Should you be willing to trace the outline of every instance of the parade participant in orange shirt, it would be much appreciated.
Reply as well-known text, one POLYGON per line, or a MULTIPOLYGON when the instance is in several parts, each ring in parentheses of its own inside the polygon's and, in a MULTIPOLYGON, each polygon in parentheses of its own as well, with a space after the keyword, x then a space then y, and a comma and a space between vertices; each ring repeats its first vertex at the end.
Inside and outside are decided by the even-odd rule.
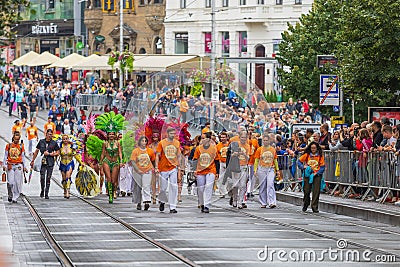
POLYGON ((224 198, 227 193, 226 184, 225 171, 226 173, 226 162, 227 152, 229 144, 228 140, 228 136, 226 132, 222 132, 221 134, 220 132, 219 138, 220 142, 216 145, 217 153, 217 159, 219 162, 220 167, 219 170, 219 174, 217 182, 217 184, 221 198, 224 198))
POLYGON ((7 171, 7 175, 8 201, 13 203, 17 203, 17 200, 20 195, 22 191, 23 179, 23 171, 27 172, 27 170, 24 163, 25 151, 24 145, 20 142, 21 135, 19 131, 15 131, 12 138, 12 143, 6 145, 4 156, 3 165, 3 171, 7 171))
POLYGON ((45 122, 44 129, 45 134, 47 131, 47 130, 51 129, 53 133, 55 133, 56 127, 53 121, 52 122, 52 117, 49 116, 48 118, 48 122, 46 124, 45 122))
POLYGON ((217 153, 217 149, 215 145, 211 139, 211 132, 206 132, 201 144, 196 149, 192 160, 197 160, 197 165, 196 170, 198 193, 199 203, 201 206, 201 212, 208 213, 210 208, 213 189, 214 181, 216 176, 219 171, 219 163, 216 159, 217 153))
POLYGON ((240 209, 247 208, 244 198, 246 191, 246 186, 248 175, 248 164, 250 149, 248 142, 248 135, 246 131, 242 130, 239 134, 239 138, 240 142, 231 142, 230 147, 228 150, 228 155, 230 159, 228 164, 228 168, 234 169, 238 166, 234 166, 237 164, 233 159, 236 158, 239 163, 239 167, 237 170, 233 171, 229 180, 228 189, 232 190, 231 191, 232 197, 232 203, 233 207, 237 207, 240 209))
POLYGON ((277 158, 277 154, 275 148, 270 146, 274 139, 274 134, 264 134, 262 139, 263 145, 257 149, 254 156, 255 158, 255 166, 256 177, 258 177, 260 186, 259 191, 259 199, 261 204, 261 208, 266 208, 267 204, 271 208, 276 208, 276 194, 274 186, 275 175, 280 176, 279 169, 277 158))
MULTIPOLYGON (((151 187, 152 173, 154 169, 153 163, 151 163, 155 161, 155 155, 152 149, 147 147, 148 141, 147 137, 141 136, 138 141, 138 147, 133 150, 130 159, 131 159, 130 163, 132 166, 136 174, 134 177, 136 182, 141 189, 141 199, 144 204, 144 210, 148 210, 150 206, 151 200, 151 187)), ((137 209, 141 211, 141 201, 137 205, 137 209)))
POLYGON ((14 135, 15 132, 17 132, 21 133, 22 125, 20 121, 19 120, 15 120, 14 124, 12 128, 12 134, 14 135))
POLYGON ((177 213, 176 209, 178 193, 177 174, 179 164, 181 155, 180 152, 180 145, 179 141, 175 139, 176 131, 175 129, 171 127, 167 129, 167 138, 160 141, 157 147, 156 161, 155 162, 156 173, 159 173, 161 177, 161 188, 159 196, 160 201, 160 205, 159 210, 164 211, 165 206, 165 202, 169 201, 170 213, 177 213), (168 182, 170 185, 168 193, 168 197, 167 198, 166 191, 168 187, 168 182))
MULTIPOLYGON (((160 182, 159 177, 153 170, 152 177, 151 186, 152 198, 153 204, 156 204, 157 194, 159 193, 160 189, 160 182)), ((160 140, 160 134, 157 132, 153 132, 151 138, 152 138, 151 143, 149 146, 153 151, 155 155, 157 147, 160 140)))
POLYGON ((34 125, 34 121, 30 121, 30 127, 29 125, 26 129, 26 135, 28 139, 28 155, 31 156, 32 156, 36 148, 37 143, 39 139, 38 136, 38 128, 34 125))
POLYGON ((310 204, 310 193, 312 189, 312 198, 311 207, 314 213, 319 213, 318 207, 322 176, 325 169, 325 164, 321 146, 316 142, 312 141, 306 148, 303 155, 297 160, 298 167, 302 170, 304 175, 303 180, 303 188, 304 194, 303 203, 303 207, 302 211, 305 212, 310 204))
POLYGON ((249 130, 249 138, 250 152, 250 156, 248 164, 249 168, 249 179, 247 187, 247 198, 254 197, 253 191, 256 183, 256 180, 254 176, 255 153, 259 147, 258 141, 254 137, 254 127, 250 125, 249 130))

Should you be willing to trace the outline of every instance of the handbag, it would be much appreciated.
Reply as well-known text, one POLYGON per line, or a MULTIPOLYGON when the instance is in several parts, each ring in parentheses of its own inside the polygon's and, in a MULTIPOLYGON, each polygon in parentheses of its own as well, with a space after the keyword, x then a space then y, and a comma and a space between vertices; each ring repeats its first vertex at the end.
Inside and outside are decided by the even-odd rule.
POLYGON ((15 101, 13 102, 12 111, 16 111, 17 109, 17 102, 15 101))
POLYGON ((40 156, 38 155, 35 160, 34 162, 33 169, 34 171, 39 172, 40 172, 41 167, 42 163, 42 156, 40 156))
POLYGON ((6 172, 3 172, 2 175, 2 182, 6 182, 6 172))

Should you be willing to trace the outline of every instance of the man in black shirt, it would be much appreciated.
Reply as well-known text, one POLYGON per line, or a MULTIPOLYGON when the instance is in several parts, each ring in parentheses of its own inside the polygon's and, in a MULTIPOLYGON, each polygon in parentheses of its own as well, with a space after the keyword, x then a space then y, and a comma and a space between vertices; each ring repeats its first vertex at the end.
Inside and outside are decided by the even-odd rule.
POLYGON ((383 146, 387 143, 382 143, 382 141, 384 141, 383 135, 381 131, 382 125, 379 121, 375 121, 372 123, 373 141, 373 148, 376 148, 380 146, 383 146))
POLYGON ((26 101, 25 97, 23 97, 21 102, 18 103, 18 108, 21 115, 22 127, 25 127, 25 124, 27 119, 27 115, 28 105, 26 101))
POLYGON ((35 122, 36 120, 38 109, 38 104, 36 100, 36 98, 32 98, 29 104, 30 120, 31 121, 35 122))
POLYGON ((30 164, 31 164, 32 169, 36 158, 40 152, 43 157, 41 166, 40 171, 41 186, 41 190, 40 197, 45 196, 45 199, 49 199, 48 192, 49 194, 50 181, 52 174, 55 162, 55 157, 59 155, 59 151, 60 149, 57 143, 52 139, 53 135, 53 131, 51 129, 47 129, 45 139, 41 139, 36 147, 36 151, 35 151, 30 164))

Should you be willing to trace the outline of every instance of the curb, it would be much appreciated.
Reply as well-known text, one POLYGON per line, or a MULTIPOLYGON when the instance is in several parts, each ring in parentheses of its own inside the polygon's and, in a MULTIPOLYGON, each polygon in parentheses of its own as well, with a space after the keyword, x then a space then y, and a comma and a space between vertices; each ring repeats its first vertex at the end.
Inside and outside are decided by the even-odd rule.
MULTIPOLYGON (((362 219, 370 221, 393 225, 398 227, 400 224, 400 213, 394 213, 386 210, 373 209, 364 207, 345 204, 337 202, 320 199, 319 204, 319 210, 322 211, 362 219)), ((302 207, 303 203, 302 196, 296 194, 292 194, 287 192, 276 192, 277 200, 302 207)))

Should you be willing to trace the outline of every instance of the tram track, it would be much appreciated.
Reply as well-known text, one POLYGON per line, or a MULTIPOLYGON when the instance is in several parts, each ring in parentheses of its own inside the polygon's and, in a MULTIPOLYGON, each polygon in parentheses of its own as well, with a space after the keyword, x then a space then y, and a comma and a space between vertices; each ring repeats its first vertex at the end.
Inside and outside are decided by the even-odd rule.
MULTIPOLYGON (((237 208, 227 207, 215 204, 217 202, 213 202, 213 206, 219 208, 223 210, 242 215, 242 216, 259 220, 270 223, 279 225, 289 229, 300 231, 306 233, 319 237, 333 240, 338 242, 338 241, 343 239, 343 236, 338 237, 338 236, 329 235, 316 230, 307 229, 307 228, 284 222, 274 219, 267 218, 262 216, 251 213, 244 210, 238 210, 237 208)), ((400 236, 400 233, 398 232, 380 228, 347 221, 335 218, 328 217, 317 214, 305 213, 304 216, 311 216, 319 218, 324 220, 328 219, 332 221, 343 223, 353 226, 370 229, 378 232, 382 232, 388 234, 400 236)), ((347 244, 355 246, 362 249, 368 249, 375 252, 384 255, 389 252, 372 246, 349 240, 346 240, 347 244)), ((396 257, 396 261, 400 261, 400 253, 391 253, 396 257)), ((278 208, 283 209, 289 212, 293 212, 294 211, 287 208, 278 208)))

